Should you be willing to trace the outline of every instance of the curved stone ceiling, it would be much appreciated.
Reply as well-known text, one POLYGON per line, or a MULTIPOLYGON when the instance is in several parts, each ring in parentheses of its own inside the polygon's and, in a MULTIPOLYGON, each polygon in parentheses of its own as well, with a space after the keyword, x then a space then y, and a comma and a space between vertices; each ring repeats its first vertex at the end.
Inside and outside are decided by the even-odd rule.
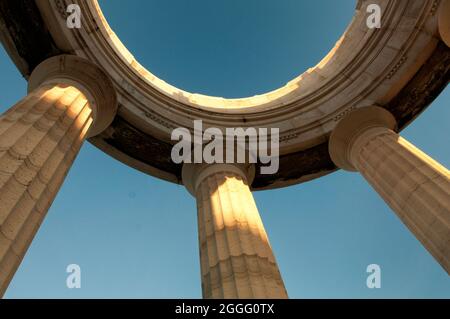
POLYGON ((380 0, 358 1, 352 21, 334 48, 320 63, 278 90, 261 95, 242 99, 225 99, 184 92, 157 78, 139 64, 110 28, 96 1, 36 1, 36 7, 24 10, 31 22, 19 24, 15 19, 23 19, 24 11, 20 7, 26 0, 0 5, 5 20, 1 36, 10 54, 25 76, 40 62, 47 57, 61 53, 75 54, 95 62, 111 76, 119 96, 119 112, 112 125, 101 135, 91 139, 92 143, 119 160, 146 173, 174 182, 181 181, 181 167, 170 160, 172 130, 179 127, 193 128, 193 119, 203 119, 205 129, 209 127, 255 127, 280 128, 280 171, 274 175, 257 175, 253 184, 254 190, 286 186, 319 177, 336 170, 329 157, 327 141, 331 132, 343 116, 355 109, 371 105, 383 106, 394 114, 401 128, 409 123, 435 99, 448 83, 449 75, 450 55, 448 47, 439 40, 437 13, 439 0, 380 0), (78 3, 82 9, 84 21, 82 29, 67 29, 66 24, 66 6, 74 2, 78 3), (378 3, 383 11, 382 29, 369 29, 366 24, 368 4, 378 3), (34 52, 27 48, 39 37, 40 49, 34 52), (23 30, 27 25, 35 30, 23 30))

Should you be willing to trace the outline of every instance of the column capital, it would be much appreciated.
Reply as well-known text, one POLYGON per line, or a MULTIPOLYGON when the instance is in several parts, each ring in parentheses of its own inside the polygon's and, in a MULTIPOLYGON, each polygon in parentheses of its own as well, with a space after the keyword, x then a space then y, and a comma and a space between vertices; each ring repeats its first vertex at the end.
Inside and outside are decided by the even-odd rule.
POLYGON ((59 55, 48 59, 44 61, 36 67, 29 78, 28 87, 29 92, 30 92, 42 85, 49 84, 74 86, 81 91, 88 99, 93 112, 93 116, 94 122, 89 132, 89 137, 96 136, 105 130, 112 122, 117 113, 118 105, 116 92, 110 77, 101 69, 93 63, 83 58, 72 55, 59 55))
POLYGON ((195 194, 198 187, 206 178, 212 175, 219 173, 224 174, 222 173, 228 172, 236 174, 242 177, 248 186, 250 186, 255 176, 255 169, 254 165, 250 164, 183 164, 182 175, 183 184, 191 194, 195 197, 195 194))
POLYGON ((441 37, 441 39, 445 42, 448 47, 450 47, 450 0, 442 0, 440 6, 439 5, 438 19, 438 23, 439 33, 441 37))
POLYGON ((329 142, 329 152, 332 160, 339 168, 350 171, 356 171, 351 159, 351 150, 357 139, 365 132, 374 128, 383 128, 391 130, 396 130, 397 123, 393 115, 385 109, 378 106, 371 106, 358 109, 350 113, 342 120, 336 126, 331 135, 329 142))

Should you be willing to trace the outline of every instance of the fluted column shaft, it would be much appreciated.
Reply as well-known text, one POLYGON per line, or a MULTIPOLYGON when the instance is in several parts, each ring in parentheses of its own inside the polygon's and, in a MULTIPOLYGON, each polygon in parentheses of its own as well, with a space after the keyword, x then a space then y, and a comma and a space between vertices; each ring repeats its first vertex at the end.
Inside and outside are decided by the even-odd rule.
POLYGON ((330 148, 334 160, 340 167, 360 172, 411 231, 442 266, 446 271, 450 272, 450 171, 438 163, 401 137, 394 131, 395 121, 391 114, 383 109, 374 107, 361 110, 349 115, 349 118, 340 123, 332 137, 330 148), (341 147, 340 152, 335 148, 341 147))
MULTIPOLYGON (((51 78, 39 84, 25 98, 0 117, 0 297, 4 294, 10 282, 63 182, 84 141, 92 129, 100 129, 95 124, 95 117, 99 111, 97 103, 101 102, 86 96, 91 92, 85 90, 84 84, 71 80, 66 84, 62 78, 56 80, 51 78)), ((71 63, 55 59, 57 63, 71 63)), ((42 68, 37 71, 42 72, 42 68)))
POLYGON ((80 91, 73 87, 66 87, 47 85, 36 90, 10 110, 7 114, 0 118, 0 294, 4 292, 22 259, 29 245, 32 240, 79 150, 92 123, 92 111, 86 98, 80 91))
POLYGON ((219 165, 215 167, 211 166, 201 169, 194 182, 194 193, 197 200, 199 239, 201 267, 203 298, 287 298, 287 293, 260 216, 248 184, 246 176, 242 170, 230 165, 219 165))

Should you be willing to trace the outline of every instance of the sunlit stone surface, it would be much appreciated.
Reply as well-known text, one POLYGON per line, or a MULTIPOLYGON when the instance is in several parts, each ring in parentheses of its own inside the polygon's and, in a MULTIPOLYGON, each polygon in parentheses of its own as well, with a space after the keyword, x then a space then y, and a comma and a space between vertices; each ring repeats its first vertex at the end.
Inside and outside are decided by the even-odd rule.
POLYGON ((14 106, 0 118, 0 296, 3 295, 56 196, 83 143, 88 135, 103 130, 105 121, 111 120, 115 112, 113 92, 105 93, 113 88, 108 84, 101 84, 103 74, 88 62, 72 57, 58 57, 45 61, 42 67, 37 68, 30 81, 31 86, 37 86, 28 96, 14 106), (101 100, 103 93, 112 94, 110 99, 101 100), (77 72, 71 72, 74 67, 81 70, 77 72), (89 83, 93 78, 100 83, 89 83), (101 86, 104 92, 97 92, 101 86), (66 72, 70 72, 69 80, 66 72), (86 92, 86 85, 90 88, 86 92))
POLYGON ((208 298, 287 298, 287 293, 267 236, 265 229, 249 187, 248 174, 245 169, 231 165, 219 164, 217 165, 195 167, 191 165, 184 168, 185 183, 190 191, 194 194, 197 200, 199 237, 203 297, 208 298))

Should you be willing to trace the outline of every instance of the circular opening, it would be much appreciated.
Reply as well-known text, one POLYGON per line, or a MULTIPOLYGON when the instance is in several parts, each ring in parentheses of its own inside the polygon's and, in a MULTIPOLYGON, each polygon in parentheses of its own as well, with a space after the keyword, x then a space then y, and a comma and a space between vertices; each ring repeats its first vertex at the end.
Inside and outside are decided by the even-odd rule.
POLYGON ((322 60, 333 47, 343 32, 354 13, 355 0, 321 0, 309 1, 287 0, 224 0, 220 1, 202 0, 191 1, 179 0, 153 1, 129 0, 125 2, 121 0, 99 0, 100 6, 111 27, 134 57, 157 77, 184 91, 227 98, 240 98, 263 94, 279 88, 322 60))

